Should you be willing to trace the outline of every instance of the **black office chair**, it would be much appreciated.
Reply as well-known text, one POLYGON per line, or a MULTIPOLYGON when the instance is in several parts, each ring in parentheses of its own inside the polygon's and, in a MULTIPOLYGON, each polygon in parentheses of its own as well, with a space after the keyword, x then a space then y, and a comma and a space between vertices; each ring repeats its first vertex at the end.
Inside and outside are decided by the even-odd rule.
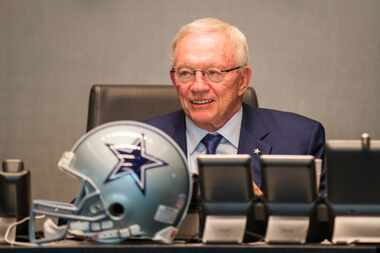
MULTIPOLYGON (((156 115, 159 115, 177 110, 181 107, 180 106, 175 89, 172 85, 116 85, 96 84, 91 87, 88 112, 87 131, 101 124, 112 121, 123 120, 131 120, 142 121, 156 115)), ((258 108, 257 97, 255 91, 251 86, 244 95, 244 102, 258 108)))
MULTIPOLYGON (((97 126, 111 121, 124 120, 131 120, 142 121, 151 117, 178 110, 180 106, 175 88, 170 85, 116 85, 96 84, 91 87, 88 112, 87 131, 97 126)), ((244 96, 244 102, 258 108, 257 96, 254 89, 250 86, 244 96)), ((190 207, 189 213, 198 213, 198 201, 194 198, 190 207)), ((188 236, 194 239, 192 234, 186 235, 185 231, 183 235, 177 235, 187 239, 188 236)), ((192 189, 198 189, 194 185, 192 189)), ((184 231, 189 230, 186 227, 184 231)), ((194 196, 198 196, 195 192, 194 196)), ((193 184, 196 185, 196 180, 193 184)))

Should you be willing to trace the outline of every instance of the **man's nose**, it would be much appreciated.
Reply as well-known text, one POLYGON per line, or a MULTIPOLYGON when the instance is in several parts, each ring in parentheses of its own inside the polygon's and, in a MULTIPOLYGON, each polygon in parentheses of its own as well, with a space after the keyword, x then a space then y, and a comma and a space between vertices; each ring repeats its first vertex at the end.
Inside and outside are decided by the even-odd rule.
POLYGON ((195 72, 194 81, 191 87, 191 89, 194 91, 207 91, 209 88, 209 86, 206 80, 207 76, 206 78, 205 74, 200 71, 197 71, 195 72))

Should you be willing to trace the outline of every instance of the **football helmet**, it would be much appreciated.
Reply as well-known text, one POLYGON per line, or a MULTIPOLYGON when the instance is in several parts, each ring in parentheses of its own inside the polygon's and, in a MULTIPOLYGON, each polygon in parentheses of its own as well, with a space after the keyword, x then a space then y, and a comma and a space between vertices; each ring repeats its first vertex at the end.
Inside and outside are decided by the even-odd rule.
POLYGON ((187 212, 191 197, 192 190, 191 173, 188 168, 186 159, 180 148, 170 137, 160 130, 147 124, 131 121, 118 121, 102 125, 90 131, 77 141, 71 151, 65 152, 58 164, 61 169, 80 180, 81 191, 73 203, 66 203, 43 200, 34 200, 31 209, 31 220, 29 224, 29 235, 31 242, 38 244, 61 239, 68 234, 106 243, 117 243, 129 238, 139 238, 150 239, 170 243, 174 238, 180 224, 187 212), (35 238, 35 218, 40 215, 57 217, 66 221, 64 232, 52 237, 39 239, 35 238))

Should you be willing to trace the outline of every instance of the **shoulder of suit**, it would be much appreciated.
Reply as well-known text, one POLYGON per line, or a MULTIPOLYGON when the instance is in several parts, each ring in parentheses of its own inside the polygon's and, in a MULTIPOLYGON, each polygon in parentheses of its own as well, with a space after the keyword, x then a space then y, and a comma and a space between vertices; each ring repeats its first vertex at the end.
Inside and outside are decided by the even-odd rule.
POLYGON ((157 127, 160 127, 173 124, 175 122, 180 120, 184 120, 184 112, 181 110, 177 110, 179 111, 171 112, 166 114, 155 116, 146 120, 143 122, 157 127))
POLYGON ((250 106, 245 106, 245 108, 248 112, 253 114, 255 120, 261 120, 265 121, 267 125, 291 126, 299 125, 302 126, 308 126, 306 125, 312 126, 321 125, 321 123, 315 120, 305 116, 296 113, 272 109, 262 108, 254 108, 250 106))

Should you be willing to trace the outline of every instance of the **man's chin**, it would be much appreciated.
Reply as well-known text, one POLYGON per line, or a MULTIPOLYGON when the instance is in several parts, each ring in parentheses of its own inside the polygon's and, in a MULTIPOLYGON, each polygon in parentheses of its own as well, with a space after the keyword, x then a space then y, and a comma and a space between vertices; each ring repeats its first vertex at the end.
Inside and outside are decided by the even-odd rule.
POLYGON ((195 122, 207 122, 211 121, 213 117, 210 114, 210 113, 199 111, 192 111, 190 114, 190 118, 195 122))
POLYGON ((194 113, 190 115, 190 119, 199 127, 206 129, 213 125, 214 118, 209 115, 207 115, 196 113, 194 113))

